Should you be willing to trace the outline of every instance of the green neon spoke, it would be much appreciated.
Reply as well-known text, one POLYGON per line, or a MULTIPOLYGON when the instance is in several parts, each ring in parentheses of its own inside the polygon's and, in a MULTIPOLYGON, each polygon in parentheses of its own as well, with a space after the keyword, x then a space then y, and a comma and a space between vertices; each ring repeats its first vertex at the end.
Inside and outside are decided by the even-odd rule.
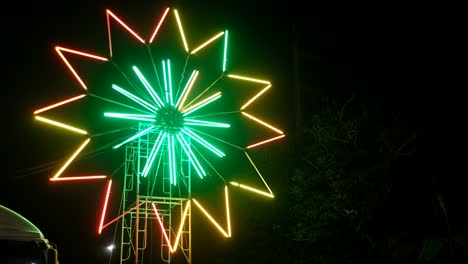
MULTIPOLYGON (((145 110, 138 108, 125 104, 122 103, 114 100, 111 100, 107 98, 95 95, 96 94, 88 93, 88 95, 96 98, 100 100, 101 100, 127 108, 140 112, 144 113, 148 113, 148 112, 145 108, 145 110)), ((153 112, 155 111, 151 111, 149 112, 153 112)))
POLYGON ((184 123, 185 125, 200 126, 218 127, 229 128, 230 126, 230 124, 216 122, 199 120, 195 119, 190 119, 186 118, 184 123))
POLYGON ((221 139, 212 135, 199 130, 194 128, 192 128, 190 129, 198 134, 206 136, 211 138, 215 140, 225 144, 243 151, 245 150, 245 147, 238 146, 234 144, 221 139))
POLYGON ((114 84, 112 84, 112 88, 124 95, 128 97, 130 99, 134 101, 152 112, 154 112, 158 110, 159 109, 152 105, 138 97, 125 90, 114 84))
POLYGON ((145 177, 147 176, 154 162, 155 158, 157 155, 158 151, 165 139, 166 134, 161 131, 160 131, 158 136, 154 144, 146 163, 144 168, 142 172, 142 176, 145 177))
POLYGON ((171 171, 172 171, 173 183, 175 186, 177 183, 177 179, 176 161, 176 157, 175 159, 176 154, 175 152, 174 135, 172 134, 169 135, 170 145, 170 151, 169 153, 171 161, 170 164, 172 168, 171 171))
POLYGON ((153 125, 143 130, 129 138, 118 144, 113 147, 113 149, 116 149, 125 144, 129 142, 146 134, 150 132, 155 126, 153 125))
POLYGON ((172 107, 173 103, 173 94, 172 83, 171 66, 170 61, 168 58, 166 63, 167 65, 167 76, 168 80, 169 96, 169 103, 172 107))
POLYGON ((227 58, 227 54, 228 38, 228 30, 225 30, 224 42, 224 46, 223 63, 223 72, 227 71, 226 70, 227 58))
POLYGON ((164 60, 162 62, 164 82, 164 91, 165 95, 166 103, 169 103, 169 99, 168 95, 169 97, 168 88, 168 83, 166 69, 166 64, 164 60))
POLYGON ((196 70, 194 70, 191 75, 181 94, 180 95, 178 100, 175 107, 179 109, 182 108, 185 101, 198 75, 198 71, 196 70))
POLYGON ((198 160, 190 148, 189 145, 183 136, 179 134, 177 134, 176 137, 179 141, 179 142, 186 154, 190 160, 192 165, 197 173, 200 177, 201 178, 203 178, 203 176, 206 176, 206 172, 203 169, 198 160))
POLYGON ((168 138, 167 151, 168 153, 167 158, 168 156, 169 171, 170 179, 170 183, 175 185, 174 178, 174 172, 173 155, 174 155, 173 150, 173 140, 171 140, 171 136, 169 134, 168 138))
POLYGON ((221 97, 221 92, 218 92, 195 105, 183 111, 183 115, 185 116, 188 115, 193 112, 200 109, 205 106, 215 101, 221 97))
POLYGON ((224 153, 215 147, 199 136, 193 132, 193 131, 188 128, 183 128, 181 131, 199 143, 206 148, 210 150, 214 153, 220 157, 224 157, 225 155, 224 153))
POLYGON ((151 122, 155 122, 155 115, 151 115, 135 114, 130 114, 116 113, 106 112, 105 111, 104 116, 109 117, 125 119, 135 120, 151 122))
POLYGON ((158 106, 158 107, 162 107, 164 105, 162 101, 157 94, 153 88, 141 72, 136 66, 133 66, 132 68, 137 75, 140 80, 144 86, 147 90, 150 95, 158 106))

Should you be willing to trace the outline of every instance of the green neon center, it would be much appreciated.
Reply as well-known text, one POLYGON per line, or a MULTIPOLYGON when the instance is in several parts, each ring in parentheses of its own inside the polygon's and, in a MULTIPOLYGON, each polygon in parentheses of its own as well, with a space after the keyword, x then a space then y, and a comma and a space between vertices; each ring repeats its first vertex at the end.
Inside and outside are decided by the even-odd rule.
POLYGON ((157 111, 156 115, 156 119, 155 123, 158 128, 163 131, 172 134, 178 134, 184 126, 184 118, 182 114, 179 110, 172 106, 164 106, 157 111))

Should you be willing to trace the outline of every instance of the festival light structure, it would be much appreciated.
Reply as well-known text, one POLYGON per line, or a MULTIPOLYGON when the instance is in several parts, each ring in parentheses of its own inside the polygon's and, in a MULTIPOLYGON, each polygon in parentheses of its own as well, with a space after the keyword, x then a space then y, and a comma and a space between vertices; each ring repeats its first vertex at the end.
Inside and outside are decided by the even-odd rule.
MULTIPOLYGON (((176 8, 164 8, 149 35, 146 39, 112 10, 106 9, 109 55, 99 55, 78 49, 56 46, 55 51, 80 88, 80 92, 72 97, 59 101, 34 111, 34 116, 37 121, 76 135, 83 140, 49 180, 55 182, 70 182, 86 180, 103 180, 107 182, 97 231, 100 235, 110 225, 120 222, 120 263, 141 263, 150 242, 148 234, 151 224, 159 228, 161 260, 170 263, 173 256, 179 252, 188 263, 192 263, 191 240, 192 223, 191 218, 193 209, 197 209, 222 236, 231 238, 230 190, 234 188, 267 198, 275 198, 273 193, 249 152, 286 137, 284 132, 262 117, 253 114, 248 109, 260 100, 273 87, 269 81, 255 78, 247 74, 232 72, 229 66, 229 30, 218 31, 200 42, 188 38, 181 15, 176 8), (91 142, 104 134, 112 142, 104 147, 108 150, 117 151, 124 150, 123 176, 94 174, 88 175, 66 175, 71 164, 80 156, 84 157, 91 152, 84 151, 91 142), (70 122, 47 116, 52 112, 88 98, 113 105, 116 110, 97 113, 100 117, 116 126, 122 124, 123 128, 103 133, 92 134, 93 128, 85 129, 70 122), (70 58, 81 58, 100 64, 110 64, 119 77, 104 87, 88 83, 70 58), (114 51, 113 34, 115 30, 125 33, 147 53, 145 57, 146 63, 140 63, 140 59, 119 64, 114 59, 119 55, 114 51), (194 182, 200 184, 217 180, 222 188, 225 212, 210 212, 205 203, 192 191, 194 182), (270 135, 241 146, 220 138, 219 133, 229 139, 243 132, 222 118, 233 115, 239 117, 247 124, 260 127, 270 135), (227 163, 234 162, 230 157, 233 152, 239 152, 253 172, 248 177, 258 178, 258 184, 253 185, 237 180, 236 175, 222 174, 213 161, 227 163), (227 82, 238 90, 245 85, 255 91, 236 108, 230 111, 218 111, 227 103, 221 103, 227 82), (159 51, 158 41, 164 37, 162 32, 174 31, 180 43, 173 43, 173 49, 182 49, 183 61, 164 55, 172 52, 159 51), (205 67, 190 62, 195 58, 202 57, 205 51, 216 48, 219 52, 215 65, 210 65, 214 72, 204 72, 205 67), (117 216, 109 216, 110 198, 114 181, 118 181, 122 187, 120 211, 117 216), (97 95, 102 88, 106 94, 112 94, 113 98, 97 95), (152 65, 146 69, 140 65, 152 65)), ((114 76, 105 76, 107 80, 114 76)))

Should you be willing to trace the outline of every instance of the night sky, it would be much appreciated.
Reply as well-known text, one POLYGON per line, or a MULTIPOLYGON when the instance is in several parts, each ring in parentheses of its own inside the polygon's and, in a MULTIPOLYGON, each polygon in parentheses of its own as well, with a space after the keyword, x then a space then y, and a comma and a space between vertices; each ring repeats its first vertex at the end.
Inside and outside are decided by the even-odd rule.
MULTIPOLYGON (((386 87, 398 84, 395 79, 405 74, 393 68, 401 58, 395 55, 402 44, 393 35, 388 23, 381 23, 390 12, 382 7, 369 7, 370 13, 361 7, 311 3, 307 6, 290 1, 281 4, 268 1, 220 1, 214 4, 209 1, 180 1, 168 4, 179 9, 185 22, 204 30, 228 28, 235 44, 233 62, 240 69, 246 68, 270 78, 274 88, 266 104, 275 123, 285 131, 287 138, 274 147, 272 153, 260 155, 260 163, 271 176, 270 185, 278 198, 273 201, 234 193, 232 199, 233 238, 225 240, 203 219, 193 216, 193 263, 222 263, 224 257, 235 263, 262 263, 262 257, 254 258, 241 253, 252 245, 265 243, 275 237, 256 236, 278 227, 285 212, 286 183, 292 172, 293 138, 297 124, 293 94, 294 69, 293 64, 293 35, 301 48, 299 56, 300 73, 311 86, 318 89, 301 91, 302 116, 306 116, 316 110, 308 100, 324 91, 340 99, 350 98, 352 91, 380 98, 378 102, 398 106, 387 111, 409 111, 407 125, 415 127, 412 101, 406 98, 397 86, 394 91, 386 87), (371 89, 373 81, 383 76, 389 82, 379 81, 381 89, 371 89), (390 69, 394 69, 393 77, 385 72, 390 69)), ((105 182, 51 183, 47 180, 58 169, 53 163, 67 155, 77 144, 59 131, 33 120, 33 111, 68 95, 67 89, 77 92, 79 88, 75 80, 65 67, 53 49, 56 44, 108 55, 106 8, 110 8, 139 32, 148 32, 166 4, 158 1, 105 1, 77 2, 73 4, 63 4, 59 0, 30 4, 14 3, 6 11, 13 17, 2 16, 3 40, 4 76, 7 80, 2 89, 2 111, 6 117, 2 131, 4 141, 0 203, 18 212, 33 222, 51 242, 58 245, 60 263, 106 263, 108 254, 104 249, 112 240, 114 228, 110 228, 100 237, 96 232, 105 182)), ((86 164, 109 173, 116 169, 113 160, 105 160, 99 164, 86 164)), ((114 198, 113 210, 118 209, 118 198, 114 198)))

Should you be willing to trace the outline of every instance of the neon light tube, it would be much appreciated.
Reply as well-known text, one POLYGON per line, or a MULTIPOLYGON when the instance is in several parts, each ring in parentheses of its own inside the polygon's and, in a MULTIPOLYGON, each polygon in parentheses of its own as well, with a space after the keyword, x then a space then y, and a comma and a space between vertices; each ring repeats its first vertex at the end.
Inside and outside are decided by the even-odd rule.
POLYGON ((114 113, 106 112, 105 111, 104 116, 109 117, 125 119, 136 120, 150 122, 155 122, 155 120, 154 115, 144 115, 130 114, 114 113))
POLYGON ((61 51, 69 52, 72 53, 90 58, 91 58, 103 61, 107 61, 107 59, 106 58, 93 55, 73 50, 57 46, 54 48, 61 58, 80 84, 84 90, 87 90, 87 87, 78 74, 73 67, 68 61, 61 51))
POLYGON ((152 43, 162 24, 164 20, 170 9, 171 8, 166 8, 166 10, 165 10, 163 15, 154 31, 150 39, 149 43, 152 43))
POLYGON ((164 60, 162 62, 163 71, 164 83, 164 88, 165 98, 166 103, 169 103, 169 99, 168 84, 166 68, 166 64, 164 60))
POLYGON ((199 176, 202 180, 205 175, 206 177, 206 173, 203 169, 198 160, 190 148, 189 144, 186 141, 184 137, 179 134, 177 134, 176 137, 179 141, 179 142, 186 154, 190 160, 192 165, 199 176))
POLYGON ((193 112, 203 107, 220 98, 221 96, 221 92, 217 92, 211 96, 188 108, 182 111, 183 115, 184 116, 188 115, 193 112))
POLYGON ((244 189, 261 195, 266 196, 270 198, 274 198, 274 195, 269 193, 264 192, 254 188, 241 184, 240 184, 236 182, 230 182, 230 184, 244 189))
POLYGON ((268 81, 258 79, 247 77, 231 74, 226 75, 231 78, 243 80, 253 82, 267 84, 267 85, 271 83, 268 81))
POLYGON ((102 61, 108 61, 108 59, 104 57, 99 56, 91 54, 78 51, 71 49, 66 48, 58 46, 57 46, 54 48, 58 51, 63 51, 71 53, 78 55, 83 56, 94 59, 102 61))
POLYGON ((125 90, 114 84, 112 84, 112 88, 117 91, 126 96, 130 99, 147 109, 152 112, 154 112, 158 110, 156 107, 143 100, 129 92, 125 90))
POLYGON ((132 68, 137 75, 140 80, 150 95, 158 106, 158 107, 162 107, 164 104, 147 80, 141 72, 136 66, 133 66, 132 68))
POLYGON ((171 252, 173 253, 177 250, 178 246, 177 246, 179 242, 181 235, 183 227, 184 226, 190 204, 190 200, 188 200, 186 205, 181 221, 176 237, 176 239, 173 246, 172 247, 171 252))
POLYGON ((225 197, 226 215, 228 231, 227 233, 229 238, 230 236, 231 238, 231 231, 230 214, 230 209, 229 200, 228 189, 226 185, 225 188, 225 197))
POLYGON ((48 180, 53 181, 67 181, 84 180, 88 180, 103 179, 108 177, 104 175, 96 175, 94 176, 85 176, 67 177, 51 178, 48 180))
POLYGON ((54 176, 51 180, 54 180, 58 178, 69 165, 83 149, 90 141, 90 138, 87 138, 82 144, 73 154, 65 163, 54 176))
POLYGON ((202 44, 198 47, 194 49, 191 53, 192 54, 194 54, 209 44, 217 39, 223 35, 224 35, 224 32, 221 32, 219 33, 202 44))
POLYGON ((222 69, 224 73, 226 70, 227 58, 227 54, 228 38, 228 30, 225 30, 224 39, 224 44, 223 61, 223 67, 222 69))
POLYGON ((184 47, 186 52, 188 53, 189 51, 188 45, 186 40, 182 25, 181 21, 179 17, 178 11, 175 9, 174 8, 174 13, 176 18, 177 24, 179 28, 179 31, 181 35, 184 47))
POLYGON ((186 125, 201 126, 218 127, 229 128, 230 126, 230 124, 215 122, 199 120, 194 119, 190 119, 186 118, 184 123, 186 125))
POLYGON ((116 149, 125 144, 131 141, 148 133, 156 126, 153 125, 143 130, 129 138, 125 140, 119 144, 116 145, 112 148, 115 149, 116 149))
POLYGON ((266 123, 255 117, 244 112, 241 112, 242 114, 255 121, 263 125, 280 134, 285 134, 282 131, 266 123))
POLYGON ((176 177, 176 173, 175 155, 174 140, 174 136, 172 135, 167 135, 169 136, 168 141, 168 153, 169 165, 170 179, 171 184, 176 185, 177 182, 176 177))
POLYGON ((259 97, 268 90, 271 86, 271 84, 268 85, 262 90, 252 98, 239 109, 242 110, 244 109, 259 97))
POLYGON ((86 94, 82 94, 82 95, 77 96, 54 104, 34 111, 34 114, 38 114, 40 113, 54 108, 71 102, 78 100, 86 96, 86 94))
POLYGON ((152 165, 155 159, 157 152, 158 154, 159 149, 164 141, 166 136, 166 134, 161 131, 160 132, 154 144, 146 163, 144 168, 142 172, 142 176, 145 177, 147 176, 152 165))
POLYGON ((104 225, 103 224, 103 229, 105 229, 105 228, 121 218, 129 213, 135 209, 139 208, 143 203, 147 203, 144 201, 137 205, 132 208, 131 208, 119 216, 110 221, 104 225))
POLYGON ((84 130, 71 126, 55 121, 39 116, 35 116, 35 119, 49 124, 63 128, 67 130, 75 132, 81 134, 85 135, 89 133, 88 132, 84 130))
POLYGON ((264 145, 263 144, 271 142, 279 139, 285 137, 284 133, 283 135, 282 135, 272 138, 266 140, 253 144, 246 147, 248 149, 256 147, 260 145, 264 145))
POLYGON ((166 241, 167 245, 168 245, 171 252, 172 252, 172 247, 169 239, 167 234, 166 233, 165 228, 160 217, 157 209, 155 204, 153 203, 151 204, 155 213, 159 224, 164 238, 166 241))
POLYGON ((210 150, 214 153, 220 157, 224 157, 225 155, 224 153, 217 148, 212 145, 205 140, 189 129, 187 128, 183 128, 181 131, 205 147, 210 150))
POLYGON ((229 233, 228 235, 223 229, 212 217, 196 200, 197 199, 192 198, 193 201, 198 207, 206 216, 212 223, 220 232, 222 234, 226 237, 229 237, 229 233))
POLYGON ((106 195, 105 200, 102 211, 100 223, 98 231, 98 234, 101 234, 103 227, 104 219, 106 214, 108 202, 110 194, 112 182, 111 178, 108 183, 106 195))
POLYGON ((172 83, 171 66, 170 61, 171 60, 167 59, 167 71, 169 92, 169 103, 172 107, 173 103, 173 96, 172 83))
POLYGON ((184 103, 193 85, 194 84, 199 72, 196 70, 194 70, 182 92, 176 105, 180 111, 181 108, 183 108, 184 103))
POLYGON ((110 15, 122 26, 132 35, 143 44, 146 42, 136 33, 121 20, 108 9, 105 11, 110 15))

